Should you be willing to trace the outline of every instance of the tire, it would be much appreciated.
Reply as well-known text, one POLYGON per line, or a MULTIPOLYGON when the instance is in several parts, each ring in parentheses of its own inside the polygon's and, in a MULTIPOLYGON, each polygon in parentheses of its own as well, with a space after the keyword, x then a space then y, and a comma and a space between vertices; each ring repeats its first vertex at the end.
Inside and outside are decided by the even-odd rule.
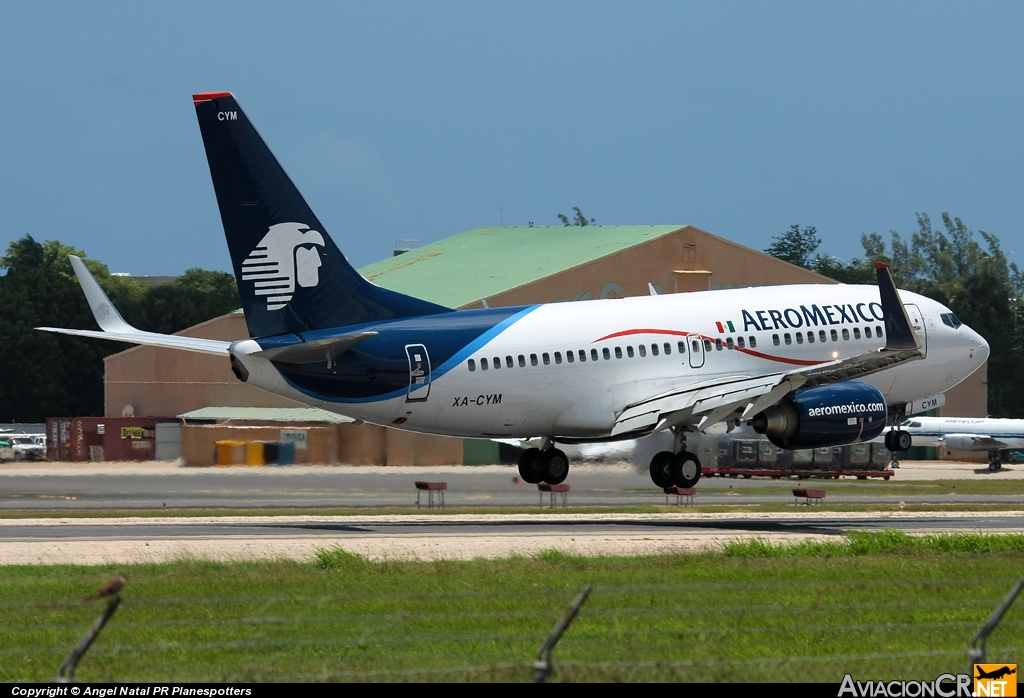
POLYGON ((1001 462, 998 460, 993 460, 989 465, 989 472, 995 472, 1001 470, 1001 462))
POLYGON ((671 475, 670 464, 673 454, 667 451, 663 451, 656 454, 652 459, 650 466, 650 475, 653 482, 657 487, 661 488, 670 487, 673 483, 671 475))
POLYGON ((685 451, 673 455, 670 462, 670 467, 672 478, 672 483, 681 488, 690 488, 695 486, 700 479, 702 472, 702 468, 696 455, 685 451))
POLYGON ((554 485, 561 484, 567 478, 569 471, 569 462, 565 453, 556 448, 551 448, 540 455, 538 470, 543 474, 543 482, 554 485))
POLYGON ((518 464, 519 473, 522 480, 530 484, 539 484, 543 479, 544 473, 539 469, 541 452, 538 448, 531 448, 525 450, 520 456, 518 464))
POLYGON ((894 450, 902 452, 908 451, 912 446, 912 437, 909 432, 901 430, 896 432, 893 438, 893 445, 897 447, 894 450))

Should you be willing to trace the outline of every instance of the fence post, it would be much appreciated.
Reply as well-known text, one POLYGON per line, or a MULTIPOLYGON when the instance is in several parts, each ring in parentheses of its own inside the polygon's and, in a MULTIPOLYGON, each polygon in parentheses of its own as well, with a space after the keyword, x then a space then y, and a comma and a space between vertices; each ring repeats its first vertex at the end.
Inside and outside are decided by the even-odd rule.
POLYGON ((974 637, 972 641, 969 653, 970 659, 970 676, 975 676, 974 665, 985 661, 986 643, 988 637, 995 629, 1024 586, 1024 578, 1022 578, 1011 590, 974 637))
POLYGON ((88 632, 59 667, 56 682, 61 683, 69 683, 74 681, 74 672, 78 662, 88 649, 122 602, 119 595, 115 595, 108 603, 103 613, 96 619, 88 632))
POLYGON ((552 651, 577 614, 592 590, 592 586, 588 584, 578 595, 563 617, 556 625, 538 651, 534 664, 534 683, 544 683, 548 682, 553 671, 552 656, 552 651))

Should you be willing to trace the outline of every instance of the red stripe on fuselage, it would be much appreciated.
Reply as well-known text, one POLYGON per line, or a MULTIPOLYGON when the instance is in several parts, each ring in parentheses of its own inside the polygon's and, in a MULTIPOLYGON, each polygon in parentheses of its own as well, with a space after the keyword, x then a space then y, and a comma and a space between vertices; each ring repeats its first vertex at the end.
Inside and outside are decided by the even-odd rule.
MULTIPOLYGON (((700 339, 715 342, 714 338, 694 333, 682 331, 659 329, 634 329, 613 333, 597 339, 593 343, 624 336, 644 334, 657 334, 688 337, 692 336, 700 339)), ((750 349, 734 346, 733 350, 759 358, 791 365, 804 366, 813 366, 828 362, 826 361, 803 360, 772 356, 750 349)))

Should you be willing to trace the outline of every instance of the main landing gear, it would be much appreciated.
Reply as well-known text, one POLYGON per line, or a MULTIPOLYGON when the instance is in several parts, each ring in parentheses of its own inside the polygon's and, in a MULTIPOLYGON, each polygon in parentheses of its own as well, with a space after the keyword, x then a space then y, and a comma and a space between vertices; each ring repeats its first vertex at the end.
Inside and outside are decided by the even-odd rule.
POLYGON ((567 477, 569 470, 569 460, 565 453, 555 447, 550 447, 544 450, 537 448, 526 449, 521 455, 518 464, 520 476, 524 481, 530 484, 536 484, 543 482, 550 484, 561 484, 567 477))
POLYGON ((702 471, 698 457, 685 449, 685 432, 678 429, 675 433, 675 452, 663 451, 656 454, 650 464, 650 472, 651 478, 655 485, 661 488, 676 486, 683 488, 690 488, 695 486, 701 477, 702 471))
POLYGON ((895 429, 888 432, 885 437, 885 447, 891 452, 904 452, 909 450, 912 445, 912 438, 910 433, 899 429, 895 429))
POLYGON ((990 451, 989 454, 990 463, 989 464, 989 472, 995 472, 999 471, 1002 467, 999 451, 990 451))

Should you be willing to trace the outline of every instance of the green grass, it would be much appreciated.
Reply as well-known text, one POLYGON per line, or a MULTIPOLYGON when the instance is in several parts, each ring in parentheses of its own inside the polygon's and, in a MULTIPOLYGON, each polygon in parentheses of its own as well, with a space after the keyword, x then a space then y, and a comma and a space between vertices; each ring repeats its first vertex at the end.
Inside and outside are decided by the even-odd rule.
MULTIPOLYGON (((626 558, 582 558, 550 550, 531 558, 427 562, 372 562, 343 550, 322 550, 310 562, 220 563, 193 561, 129 566, 123 605, 78 667, 81 680, 528 680, 536 649, 581 588, 592 583, 594 591, 555 651, 556 680, 839 681, 846 671, 861 679, 923 678, 964 670, 970 639, 1024 571, 1021 536, 938 535, 915 540, 889 531, 853 534, 845 541, 783 547, 761 543, 727 547, 724 553, 626 558)), ((48 680, 103 606, 79 601, 119 570, 110 566, 0 566, 0 680, 48 680)), ((1024 601, 1020 599, 987 644, 992 661, 1016 661, 1024 648, 1024 601)))

